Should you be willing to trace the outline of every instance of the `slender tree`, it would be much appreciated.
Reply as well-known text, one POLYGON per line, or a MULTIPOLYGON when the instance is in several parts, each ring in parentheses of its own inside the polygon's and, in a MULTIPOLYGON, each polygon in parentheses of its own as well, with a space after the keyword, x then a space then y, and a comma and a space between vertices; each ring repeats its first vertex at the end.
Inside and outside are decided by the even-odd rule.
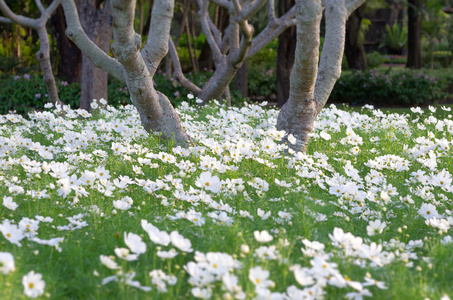
POLYGON ((60 0, 54 0, 46 9, 42 4, 40 0, 35 0, 36 4, 41 12, 41 16, 37 19, 28 18, 20 15, 16 15, 8 6, 4 0, 0 0, 0 9, 5 17, 0 17, 0 22, 13 23, 36 30, 38 34, 40 42, 40 49, 36 54, 43 76, 44 81, 50 101, 55 104, 62 104, 58 95, 58 90, 55 83, 55 79, 52 72, 52 68, 50 60, 50 48, 46 24, 52 14, 60 4, 60 0))
MULTIPOLYGON (((58 76, 70 83, 76 82, 80 83, 81 75, 82 55, 81 52, 76 45, 67 38, 65 34, 66 28, 66 24, 63 10, 61 6, 59 6, 51 17, 50 20, 55 37, 60 59, 58 67, 58 76)), ((53 0, 47 0, 47 3, 50 4, 53 0)))
MULTIPOLYGON (((77 0, 77 7, 80 18, 80 22, 82 27, 90 39, 103 51, 108 53, 111 41, 112 33, 112 12, 109 0, 77 0)), ((91 61, 86 55, 82 55, 81 84, 81 92, 80 107, 87 110, 91 109, 90 105, 93 99, 108 98, 107 92, 108 76, 106 72, 101 69, 95 67, 91 61)))
POLYGON ((419 69, 422 67, 421 42, 421 29, 422 25, 421 20, 421 4, 420 0, 409 0, 408 3, 408 47, 407 66, 408 68, 419 69))
MULTIPOLYGON (((281 33, 278 38, 277 59, 276 71, 277 99, 277 105, 281 108, 286 102, 289 97, 290 80, 290 76, 295 57, 296 41, 296 27, 292 26, 281 33)), ((294 0, 278 0, 278 11, 280 16, 281 16, 288 12, 295 4, 294 0)))
POLYGON ((366 7, 366 3, 364 3, 351 14, 348 19, 346 25, 345 50, 345 55, 350 69, 363 70, 367 69, 367 63, 365 50, 363 45, 363 41, 360 41, 359 35, 361 27, 362 21, 364 17, 366 7))

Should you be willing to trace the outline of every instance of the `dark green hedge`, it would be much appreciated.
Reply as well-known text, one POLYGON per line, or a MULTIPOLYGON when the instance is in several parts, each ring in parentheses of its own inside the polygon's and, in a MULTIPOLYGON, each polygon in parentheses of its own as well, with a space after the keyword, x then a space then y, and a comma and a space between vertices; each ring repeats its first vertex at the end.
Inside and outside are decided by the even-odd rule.
POLYGON ((348 103, 354 105, 372 104, 385 106, 400 105, 418 105, 432 103, 445 100, 453 83, 453 76, 451 70, 432 72, 434 71, 410 70, 407 69, 391 70, 374 69, 365 71, 348 71, 343 73, 337 82, 331 94, 330 101, 337 102, 348 103))

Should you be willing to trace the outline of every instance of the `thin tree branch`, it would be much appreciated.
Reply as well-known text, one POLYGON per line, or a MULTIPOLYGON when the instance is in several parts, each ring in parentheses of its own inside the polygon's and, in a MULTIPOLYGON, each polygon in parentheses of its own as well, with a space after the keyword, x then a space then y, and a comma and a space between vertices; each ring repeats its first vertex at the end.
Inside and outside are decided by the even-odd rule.
POLYGON ((125 84, 126 79, 123 66, 115 59, 107 55, 106 53, 90 40, 82 28, 78 15, 74 0, 64 0, 62 4, 64 11, 67 25, 66 34, 71 41, 75 43, 85 56, 87 56, 93 63, 96 67, 101 69, 113 76, 125 84))
POLYGON ((269 22, 265 28, 265 29, 261 31, 259 35, 253 39, 252 45, 250 49, 247 54, 247 58, 248 58, 254 55, 267 45, 271 41, 280 35, 283 31, 292 26, 296 25, 297 22, 295 18, 296 7, 292 7, 286 14, 279 18, 274 20, 273 22, 269 22))
POLYGON ((276 19, 275 12, 275 4, 274 0, 268 0, 268 15, 269 23, 271 23, 276 19))
POLYGON ((174 1, 172 0, 168 1, 160 0, 156 0, 154 4, 152 12, 150 29, 146 45, 142 49, 141 53, 150 72, 151 76, 154 76, 158 66, 167 53, 168 51, 168 42, 170 33, 171 21, 173 17, 174 1))
POLYGON ((15 23, 25 27, 30 27, 36 30, 39 26, 40 25, 38 21, 39 20, 28 18, 23 16, 17 15, 13 12, 11 10, 5 2, 4 0, 0 0, 0 10, 2 11, 6 18, 10 19, 13 23, 15 23))
MULTIPOLYGON (((61 3, 61 0, 54 0, 42 13, 41 17, 39 19, 42 23, 44 27, 46 22, 47 23, 48 20, 61 3)), ((39 1, 41 0, 37 0, 35 1, 39 1)))
POLYGON ((237 22, 237 16, 234 12, 230 12, 230 18, 229 33, 228 31, 229 37, 229 53, 238 51, 240 44, 240 30, 239 25, 237 22))
POLYGON ((214 37, 209 25, 208 18, 208 10, 209 0, 199 0, 200 6, 198 13, 200 20, 202 30, 206 37, 206 39, 213 53, 214 62, 217 64, 221 61, 222 54, 214 37))
POLYGON ((44 14, 45 10, 45 9, 42 4, 40 0, 35 0, 35 2, 37 6, 41 13, 42 14, 44 14))
POLYGON ((241 4, 240 5, 239 0, 232 0, 234 7, 235 10, 237 14, 240 14, 242 9, 241 4))
POLYGON ((58 7, 61 3, 61 0, 54 0, 47 8, 45 11, 45 14, 48 15, 49 18, 58 7))
POLYGON ((176 48, 170 36, 169 39, 169 43, 168 41, 169 49, 169 54, 171 57, 173 63, 175 76, 178 80, 183 86, 185 88, 192 92, 194 95, 198 95, 201 91, 201 89, 188 79, 185 77, 182 71, 180 61, 177 53, 176 48))
POLYGON ((209 17, 208 19, 209 27, 215 39, 217 44, 220 45, 222 42, 222 38, 221 33, 209 17))
POLYGON ((12 24, 13 22, 12 23, 11 19, 3 17, 0 16, 0 23, 12 24))
MULTIPOLYGON (((228 56, 228 62, 236 68, 240 68, 245 58, 245 56, 252 43, 252 38, 254 27, 248 24, 247 20, 240 20, 236 22, 241 32, 242 32, 242 37, 239 48, 235 51, 233 50, 228 56)), ((233 0, 234 7, 236 15, 240 15, 242 8, 238 0, 233 0)))
POLYGON ((217 5, 228 9, 229 7, 229 1, 227 0, 210 0, 217 5))
POLYGON ((257 13, 260 8, 266 3, 266 0, 257 0, 253 2, 252 3, 252 4, 246 8, 241 12, 240 18, 241 20, 245 20, 250 19, 250 17, 257 13))

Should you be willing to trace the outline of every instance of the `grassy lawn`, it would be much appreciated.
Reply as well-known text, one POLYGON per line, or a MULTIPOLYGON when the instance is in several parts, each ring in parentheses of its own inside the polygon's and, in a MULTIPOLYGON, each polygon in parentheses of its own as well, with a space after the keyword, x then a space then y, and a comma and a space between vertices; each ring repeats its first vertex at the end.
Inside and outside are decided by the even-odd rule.
POLYGON ((452 150, 453 118, 447 108, 412 110, 326 107, 317 120, 307 154, 297 153, 286 156, 281 154, 286 146, 279 143, 283 133, 275 130, 277 111, 256 105, 228 109, 224 106, 209 106, 200 111, 183 104, 179 109, 184 127, 197 145, 188 149, 177 147, 143 131, 135 108, 130 106, 96 111, 91 115, 81 110, 68 110, 64 119, 56 109, 33 113, 28 120, 13 114, 0 116, 0 202, 0 299, 21 299, 33 296, 54 299, 183 299, 201 298, 224 299, 361 299, 366 296, 381 299, 447 299, 453 295, 452 180, 453 167, 452 150))

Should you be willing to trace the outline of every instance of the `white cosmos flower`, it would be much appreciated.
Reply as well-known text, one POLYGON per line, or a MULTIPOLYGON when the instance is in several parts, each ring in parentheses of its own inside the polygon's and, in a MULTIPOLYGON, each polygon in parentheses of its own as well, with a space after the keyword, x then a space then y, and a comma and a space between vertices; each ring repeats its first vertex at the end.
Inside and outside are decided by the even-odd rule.
POLYGON ((373 236, 377 234, 381 234, 386 226, 387 226, 386 222, 382 222, 379 220, 375 220, 377 221, 370 221, 368 226, 366 227, 367 231, 367 233, 369 236, 373 236))
POLYGON ((136 254, 130 254, 130 250, 126 248, 115 248, 114 251, 115 253, 118 257, 127 261, 133 261, 138 259, 138 255, 136 254))
POLYGON ((320 137, 324 139, 325 140, 329 140, 331 139, 331 135, 324 131, 321 131, 320 133, 320 137))
POLYGON ((264 191, 268 191, 269 188, 269 184, 264 180, 260 178, 256 177, 252 183, 251 184, 253 187, 259 190, 264 191))
POLYGON ((108 268, 111 269, 120 269, 120 268, 117 263, 113 260, 114 258, 114 257, 102 255, 100 255, 100 259, 102 264, 108 268))
POLYGON ((273 240, 273 238, 269 233, 268 231, 264 230, 262 231, 254 231, 254 236, 257 241, 261 243, 264 243, 269 242, 273 240))
POLYGON ((275 285, 274 282, 268 279, 269 275, 270 274, 268 270, 263 270, 260 265, 256 267, 252 268, 249 271, 249 279, 252 281, 256 288, 260 288, 265 289, 269 287, 273 287, 275 285))
POLYGON ((12 254, 8 252, 0 252, 0 272, 6 275, 15 270, 15 265, 14 258, 12 254))
POLYGON ((4 220, 2 224, 0 224, 0 232, 2 232, 3 236, 11 243, 15 244, 20 247, 21 245, 19 241, 26 237, 25 236, 23 232, 17 225, 11 224, 9 220, 4 220))
POLYGON ((29 297, 32 298, 36 298, 44 294, 45 283, 42 279, 42 275, 31 270, 28 274, 23 277, 22 282, 22 283, 24 287, 24 294, 29 297))
POLYGON ((249 253, 250 251, 250 249, 248 245, 244 244, 242 244, 241 247, 241 252, 245 254, 249 253))
POLYGON ((438 213, 436 206, 430 203, 424 203, 418 211, 419 214, 426 219, 437 218, 442 217, 438 213))
POLYGON ((289 134, 288 137, 289 144, 290 143, 293 145, 295 145, 297 141, 293 134, 289 134))
POLYGON ((166 232, 165 231, 161 231, 156 227, 150 223, 146 220, 141 220, 141 225, 143 229, 147 232, 150 238, 153 243, 165 246, 168 246, 171 241, 170 235, 166 232))
POLYGON ((218 176, 214 176, 209 172, 202 172, 199 178, 197 179, 195 184, 199 187, 210 191, 214 193, 218 193, 220 191, 219 187, 222 185, 218 176))
POLYGON ((12 197, 3 196, 3 206, 4 206, 9 209, 14 211, 19 205, 15 202, 14 202, 12 197))
MULTIPOLYGON (((192 293, 194 297, 204 299, 210 299, 212 295, 212 291, 211 288, 205 288, 196 287, 192 288, 192 293)), ((198 102, 200 100, 198 99, 197 99, 197 103, 203 103, 201 99, 200 102, 198 102)))
POLYGON ((147 249, 146 245, 142 240, 142 239, 139 235, 132 233, 128 233, 124 232, 124 241, 126 245, 130 248, 133 253, 137 254, 141 254, 145 253, 147 249))
POLYGON ((130 209, 133 203, 133 200, 129 197, 127 196, 122 199, 114 201, 113 202, 114 207, 117 209, 122 210, 126 210, 130 209))
POLYGON ((35 237, 32 238, 29 238, 29 240, 37 243, 43 245, 52 246, 50 247, 55 247, 56 250, 60 252, 62 251, 62 249, 59 245, 63 242, 64 238, 62 237, 53 238, 49 240, 45 240, 35 237))
POLYGON ((450 224, 449 223, 446 219, 438 218, 430 218, 432 219, 425 220, 425 224, 431 227, 438 228, 439 230, 447 232, 450 228, 450 224))
POLYGON ((287 183, 285 180, 281 180, 281 182, 279 179, 275 178, 275 183, 279 186, 288 188, 292 186, 292 184, 291 183, 287 183))
POLYGON ((178 253, 173 247, 171 250, 167 251, 157 251, 157 256, 163 259, 169 259, 173 258, 178 255, 178 253))
POLYGON ((295 265, 293 269, 296 281, 301 285, 304 286, 309 286, 314 284, 315 283, 314 279, 310 274, 310 269, 308 268, 303 268, 298 265, 295 265))
POLYGON ((190 240, 185 238, 176 231, 172 231, 170 235, 172 244, 177 248, 185 252, 189 252, 189 253, 193 251, 192 247, 191 242, 190 240))
POLYGON ((259 208, 257 210, 257 215, 263 220, 265 220, 269 218, 271 214, 271 211, 268 211, 267 213, 263 210, 259 208))

